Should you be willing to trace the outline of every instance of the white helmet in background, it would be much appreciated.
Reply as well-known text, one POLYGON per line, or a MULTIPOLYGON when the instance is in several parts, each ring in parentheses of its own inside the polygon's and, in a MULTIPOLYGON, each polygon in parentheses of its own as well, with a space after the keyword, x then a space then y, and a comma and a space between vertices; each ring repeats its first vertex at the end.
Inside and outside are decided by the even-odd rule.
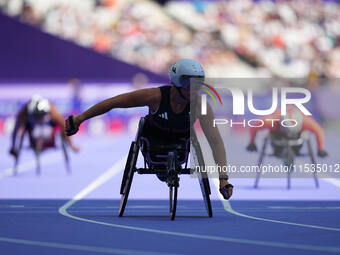
POLYGON ((50 104, 48 100, 44 98, 39 95, 34 95, 28 104, 28 114, 36 120, 42 120, 46 115, 50 113, 50 104))
POLYGON ((289 138, 297 138, 299 135, 302 129, 303 121, 303 115, 301 111, 294 107, 288 110, 287 115, 281 116, 280 123, 281 121, 280 130, 289 138))
POLYGON ((170 80, 173 85, 178 88, 186 88, 186 89, 190 88, 190 78, 197 78, 200 82, 201 84, 204 80, 205 74, 203 68, 200 63, 194 60, 190 59, 182 59, 177 61, 170 67, 169 72, 170 80))

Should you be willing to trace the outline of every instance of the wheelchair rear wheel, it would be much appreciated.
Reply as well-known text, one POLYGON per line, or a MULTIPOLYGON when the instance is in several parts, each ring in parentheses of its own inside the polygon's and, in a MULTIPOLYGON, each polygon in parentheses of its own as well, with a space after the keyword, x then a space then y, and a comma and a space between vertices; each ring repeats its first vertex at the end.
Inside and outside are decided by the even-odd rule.
POLYGON ((208 178, 206 174, 207 173, 202 173, 200 174, 199 175, 199 181, 205 205, 208 216, 208 217, 212 217, 213 213, 212 212, 212 207, 210 197, 210 186, 208 178))
MULTIPOLYGON (((314 155, 312 147, 310 140, 309 138, 307 141, 308 151, 309 157, 310 155, 311 162, 314 166, 316 165, 316 161, 314 155)), ((317 173, 314 169, 313 174, 313 175, 315 183, 315 187, 318 188, 319 188, 319 184, 317 174, 317 173)))
POLYGON ((39 175, 41 174, 41 166, 40 157, 42 150, 41 142, 42 143, 38 138, 35 144, 34 151, 34 152, 36 159, 36 174, 39 175))
POLYGON ((262 146, 262 148, 261 150, 259 159, 257 165, 258 166, 260 170, 256 172, 256 175, 254 184, 254 188, 258 188, 258 185, 260 177, 262 172, 262 168, 260 167, 262 164, 264 157, 266 154, 266 147, 269 139, 270 138, 266 137, 262 146))
POLYGON ((135 142, 133 142, 130 149, 131 155, 129 153, 125 171, 124 170, 124 175, 122 185, 124 185, 123 190, 121 187, 122 194, 119 211, 119 217, 122 217, 124 213, 130 190, 133 178, 134 173, 136 168, 137 158, 138 158, 139 148, 135 142), (125 181, 124 179, 125 176, 125 181))
MULTIPOLYGON (((282 153, 283 161, 284 166, 288 167, 288 169, 291 169, 292 164, 293 165, 295 157, 296 156, 291 146, 289 145, 288 145, 283 149, 282 153)), ((289 170, 287 174, 287 189, 290 189, 291 187, 291 176, 292 172, 289 170)))
POLYGON ((15 161, 13 169, 13 175, 15 175, 16 176, 18 172, 19 157, 22 149, 23 143, 25 132, 24 130, 20 137, 19 145, 17 155, 15 158, 15 161))
POLYGON ((61 145, 64 157, 66 170, 68 174, 71 174, 70 160, 67 149, 67 143, 65 137, 61 134, 60 133, 61 139, 61 145))
POLYGON ((130 146, 129 152, 126 163, 124 170, 124 172, 123 176, 120 190, 120 194, 123 194, 124 193, 124 189, 127 177, 131 163, 131 159, 135 142, 133 141, 130 146))
POLYGON ((177 203, 177 199, 178 187, 176 186, 173 186, 169 187, 169 194, 170 210, 170 219, 173 220, 175 219, 176 213, 177 203))
MULTIPOLYGON (((199 182, 201 189, 202 194, 206 209, 208 216, 208 217, 212 217, 213 213, 212 212, 212 207, 210 197, 211 192, 210 187, 208 176, 206 172, 197 172, 198 176, 199 182)), ((191 133, 192 138, 193 156, 195 163, 195 165, 201 166, 205 166, 205 164, 202 151, 195 132, 193 130, 191 133)))

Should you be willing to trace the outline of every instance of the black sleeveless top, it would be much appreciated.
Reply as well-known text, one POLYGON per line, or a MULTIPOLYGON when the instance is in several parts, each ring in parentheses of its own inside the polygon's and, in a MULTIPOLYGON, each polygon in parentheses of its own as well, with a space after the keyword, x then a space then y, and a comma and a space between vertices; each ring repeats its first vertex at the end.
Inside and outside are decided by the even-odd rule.
POLYGON ((178 114, 174 113, 171 107, 170 100, 170 91, 172 86, 160 86, 161 94, 161 101, 159 107, 157 111, 153 113, 150 111, 148 115, 145 118, 145 122, 143 130, 143 135, 147 137, 169 142, 175 139, 179 139, 183 138, 187 139, 190 135, 190 103, 188 102, 184 110, 178 114))

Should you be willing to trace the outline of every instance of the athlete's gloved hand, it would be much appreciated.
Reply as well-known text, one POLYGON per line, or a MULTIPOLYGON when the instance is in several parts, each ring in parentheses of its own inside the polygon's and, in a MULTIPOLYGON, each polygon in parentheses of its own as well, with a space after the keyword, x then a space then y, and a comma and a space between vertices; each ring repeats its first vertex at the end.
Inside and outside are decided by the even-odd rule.
POLYGON ((246 147, 247 151, 257 151, 257 147, 256 147, 255 143, 251 143, 246 147))
POLYGON ((18 156, 18 151, 13 147, 12 147, 9 152, 9 153, 15 157, 16 159, 18 156))
POLYGON ((71 136, 77 133, 79 129, 79 124, 76 122, 76 118, 72 115, 71 114, 65 122, 65 128, 66 134, 67 136, 71 136))
POLYGON ((318 154, 318 156, 323 158, 324 157, 328 156, 328 153, 324 150, 318 150, 317 156, 318 154))
POLYGON ((227 178, 220 178, 220 188, 219 190, 223 197, 223 198, 227 200, 232 196, 233 192, 233 185, 229 183, 228 182, 227 178))

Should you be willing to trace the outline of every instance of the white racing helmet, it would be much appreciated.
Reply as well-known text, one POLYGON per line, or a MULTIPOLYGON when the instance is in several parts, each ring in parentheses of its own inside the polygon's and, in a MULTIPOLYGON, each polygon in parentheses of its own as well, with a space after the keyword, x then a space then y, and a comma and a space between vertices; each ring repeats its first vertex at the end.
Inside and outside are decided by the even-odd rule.
POLYGON ((280 123, 281 121, 280 130, 289 138, 294 138, 298 137, 302 129, 303 119, 303 115, 298 109, 294 108, 287 113, 287 115, 281 116, 280 123))
POLYGON ((186 89, 190 88, 190 82, 192 78, 194 78, 195 84, 199 84, 200 85, 203 83, 205 75, 203 68, 200 63, 194 60, 190 59, 182 59, 177 61, 170 67, 169 72, 170 79, 171 83, 172 84, 178 88, 186 88, 186 89))
POLYGON ((29 116, 33 117, 33 119, 38 120, 42 120, 46 115, 50 113, 50 104, 48 100, 44 98, 39 95, 34 95, 28 104, 28 112, 29 116))

